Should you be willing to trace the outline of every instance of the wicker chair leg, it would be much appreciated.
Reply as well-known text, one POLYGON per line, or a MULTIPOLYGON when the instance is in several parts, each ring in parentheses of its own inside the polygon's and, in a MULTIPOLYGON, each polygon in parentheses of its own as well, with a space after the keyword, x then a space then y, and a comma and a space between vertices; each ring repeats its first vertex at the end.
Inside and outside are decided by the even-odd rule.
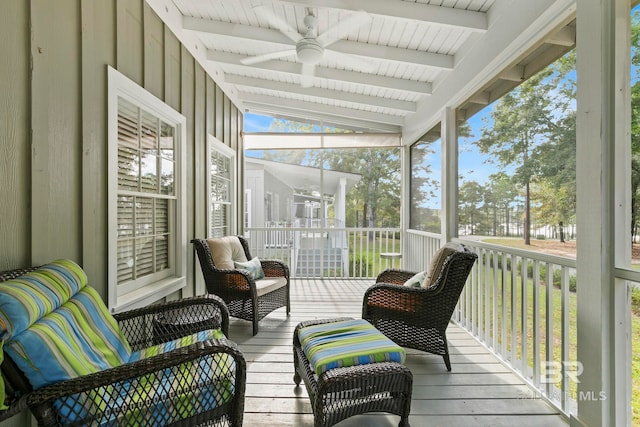
POLYGON ((259 331, 259 326, 258 321, 255 317, 252 322, 253 324, 253 336, 257 335, 257 334, 259 331))
POLYGON ((410 427, 409 420, 408 422, 408 417, 406 418, 401 418, 400 422, 399 423, 398 427, 410 427))
POLYGON ((443 356, 446 367, 449 372, 452 370, 449 355, 447 350, 447 353, 444 355, 443 356))

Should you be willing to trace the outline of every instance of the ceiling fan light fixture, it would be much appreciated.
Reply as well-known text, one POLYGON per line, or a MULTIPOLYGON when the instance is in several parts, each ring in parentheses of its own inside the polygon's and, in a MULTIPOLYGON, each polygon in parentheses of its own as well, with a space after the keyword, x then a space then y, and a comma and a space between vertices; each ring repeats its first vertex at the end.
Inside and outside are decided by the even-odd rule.
POLYGON ((314 39, 304 38, 298 42, 296 46, 296 50, 297 56, 300 61, 305 64, 314 65, 321 61, 323 56, 324 48, 314 39))

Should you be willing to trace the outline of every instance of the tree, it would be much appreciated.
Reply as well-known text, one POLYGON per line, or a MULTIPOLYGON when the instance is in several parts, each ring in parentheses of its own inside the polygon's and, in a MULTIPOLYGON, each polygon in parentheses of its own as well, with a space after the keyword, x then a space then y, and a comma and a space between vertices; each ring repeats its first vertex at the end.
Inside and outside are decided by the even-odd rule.
POLYGON ((483 218, 482 211, 482 206, 484 198, 484 190, 482 185, 475 181, 464 181, 460 187, 459 192, 459 223, 466 226, 469 231, 469 234, 475 234, 477 225, 483 218))
POLYGON ((492 214, 493 224, 493 234, 496 235, 499 228, 499 214, 501 210, 503 214, 502 216, 504 223, 504 235, 509 237, 510 231, 510 210, 512 204, 518 195, 518 193, 510 177, 505 172, 498 172, 489 176, 489 186, 484 200, 491 206, 493 210, 492 214))
POLYGON ((524 187, 524 224, 523 231, 525 244, 530 246, 531 213, 530 186, 533 180, 539 175, 540 164, 536 149, 540 144, 548 138, 549 128, 549 123, 552 117, 551 101, 553 97, 550 95, 555 86, 550 78, 552 74, 552 68, 547 68, 501 98, 491 113, 492 127, 486 120, 482 130, 482 136, 476 143, 482 153, 492 155, 491 161, 506 169, 513 168, 513 182, 524 187))
POLYGON ((346 198, 352 202, 347 206, 356 210, 357 214, 346 214, 348 218, 357 218, 358 223, 353 223, 363 227, 392 226, 399 226, 400 210, 400 162, 398 149, 378 148, 367 148, 365 149, 342 149, 318 151, 315 155, 315 165, 321 164, 328 169, 360 174, 361 178, 357 185, 353 187, 346 198))

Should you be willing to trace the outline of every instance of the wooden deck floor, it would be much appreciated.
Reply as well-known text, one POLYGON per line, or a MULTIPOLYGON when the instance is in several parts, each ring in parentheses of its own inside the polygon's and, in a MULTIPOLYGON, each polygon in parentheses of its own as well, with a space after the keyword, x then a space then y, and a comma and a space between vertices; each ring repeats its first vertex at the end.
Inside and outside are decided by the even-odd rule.
MULTIPOLYGON (((447 372, 442 357, 408 349, 407 365, 413 373, 414 381, 410 422, 412 427, 431 426, 528 426, 567 426, 568 422, 559 412, 538 398, 534 392, 496 358, 464 331, 452 324, 448 331, 452 368, 452 372, 447 372)), ((237 319, 231 319, 230 338, 237 343, 247 359, 248 366, 244 426, 313 426, 313 418, 309 401, 303 383, 298 389, 293 382, 292 335, 294 327, 303 320, 341 316, 361 317, 362 294, 372 281, 292 279, 291 314, 287 319, 284 307, 272 313, 260 322, 260 331, 255 337, 251 337, 251 326, 249 322, 237 319)), ((336 425, 342 427, 383 427, 397 426, 400 417, 386 414, 368 414, 353 417, 336 425)))

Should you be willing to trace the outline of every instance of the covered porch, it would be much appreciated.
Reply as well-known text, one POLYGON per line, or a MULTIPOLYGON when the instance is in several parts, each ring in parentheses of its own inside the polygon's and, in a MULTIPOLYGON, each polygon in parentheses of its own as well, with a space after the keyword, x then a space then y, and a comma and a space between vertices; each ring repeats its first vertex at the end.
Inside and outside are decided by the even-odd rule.
MULTIPOLYGON (((448 329, 449 346, 451 353, 452 371, 447 373, 442 357, 408 349, 407 365, 413 373, 414 381, 410 422, 412 426, 503 426, 560 427, 569 425, 567 418, 543 399, 541 395, 470 334, 452 322, 448 329)), ((296 389, 293 381, 292 334, 295 327, 301 321, 332 316, 361 317, 363 292, 375 281, 371 279, 335 279, 293 279, 291 285, 292 307, 290 317, 286 316, 284 308, 276 311, 261 321, 260 334, 252 336, 250 322, 235 319, 231 320, 230 335, 247 358, 247 382, 244 423, 248 427, 269 425, 276 426, 313 426, 313 415, 304 385, 296 389)), ((385 414, 358 415, 342 422, 340 426, 392 427, 397 425, 399 417, 385 414)))
MULTIPOLYGON (((244 114, 251 111, 342 126, 355 131, 401 135, 402 171, 400 246, 402 267, 418 272, 443 243, 458 239, 458 125, 570 49, 576 47, 578 81, 576 107, 577 257, 571 260, 473 243, 481 258, 466 287, 449 333, 454 372, 446 373, 440 357, 411 352, 409 363, 415 378, 411 425, 501 425, 597 427, 632 425, 631 339, 631 288, 640 282, 640 273, 631 269, 631 179, 630 10, 637 1, 510 0, 408 1, 274 1, 274 10, 284 4, 298 9, 289 17, 301 28, 308 7, 321 7, 323 19, 343 17, 358 6, 390 24, 386 35, 394 33, 398 20, 409 26, 433 24, 438 28, 423 39, 450 42, 446 56, 433 45, 398 49, 401 40, 339 41, 337 52, 385 62, 380 74, 348 70, 340 60, 316 67, 315 87, 304 87, 310 74, 300 75, 301 64, 294 59, 259 63, 260 72, 244 70, 248 58, 266 52, 253 42, 293 46, 277 24, 262 17, 250 23, 230 22, 225 16, 209 21, 201 8, 245 6, 242 16, 257 16, 252 2, 153 0, 102 1, 64 0, 54 2, 11 0, 0 5, 0 35, 5 41, 0 72, 4 103, 0 106, 0 216, 0 268, 9 270, 67 257, 80 263, 112 312, 205 293, 205 285, 189 240, 209 236, 214 224, 227 234, 244 233, 244 114), (411 147, 436 128, 442 142, 441 227, 436 234, 413 229, 410 224, 411 147), (542 282, 552 283, 554 271, 560 272, 559 305, 542 307, 541 295, 521 291, 529 286, 540 291, 542 282), (129 118, 158 146, 131 148, 119 132, 129 118), (560 378, 560 394, 539 382, 542 363, 551 361, 560 378), (570 390, 567 363, 580 365, 578 386, 570 390), (233 169, 214 192, 212 175, 222 169, 233 169), (398 73, 407 78, 391 77, 398 62, 421 72, 398 73), (226 164, 212 155, 214 142, 225 147, 226 164), (223 193, 230 196, 215 206, 220 216, 211 215, 214 198, 223 193), (579 291, 570 295, 571 276, 576 272, 579 291), (153 212, 159 231, 152 230, 149 212, 153 212), (225 42, 208 46, 205 41, 218 37, 225 42), (528 307, 538 314, 528 323, 528 307), (555 395, 557 408, 544 400, 555 395), (145 177, 140 163, 153 170, 145 177), (472 33, 472 44, 461 43, 472 33), (555 346, 560 356, 548 354, 555 346), (555 341, 554 322, 560 331, 555 341), (547 395, 535 394, 543 386, 547 395)), ((290 318, 281 309, 264 319, 259 335, 251 337, 249 324, 234 319, 229 339, 236 341, 250 362, 244 425, 312 425, 311 411, 303 389, 293 389, 290 334, 300 320, 338 315, 360 317, 362 294, 373 279, 334 279, 295 279, 290 318)), ((395 425, 396 419, 371 414, 371 426, 395 425)), ((1 425, 14 427, 30 424, 26 413, 1 425)), ((356 417, 343 425, 362 425, 356 417)))

